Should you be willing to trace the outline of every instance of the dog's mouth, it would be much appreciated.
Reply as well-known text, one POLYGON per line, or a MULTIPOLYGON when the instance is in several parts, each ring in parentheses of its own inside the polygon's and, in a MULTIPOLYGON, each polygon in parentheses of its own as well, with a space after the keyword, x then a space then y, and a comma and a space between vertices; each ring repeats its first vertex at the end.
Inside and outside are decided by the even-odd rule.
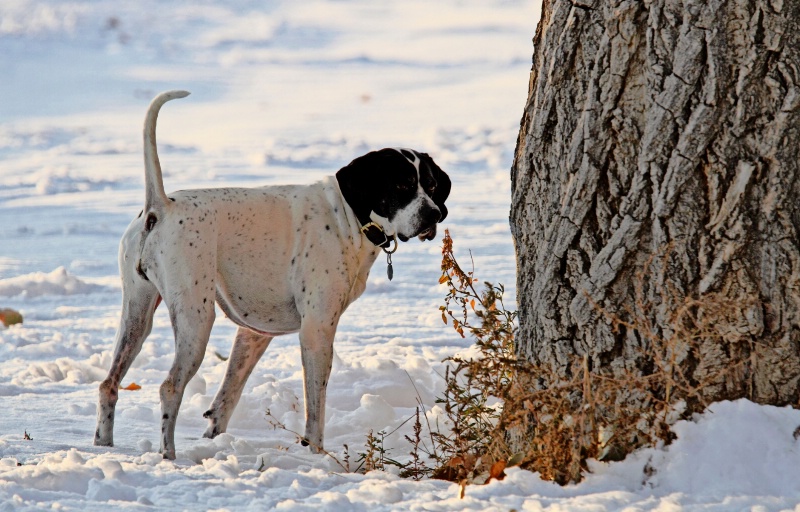
POLYGON ((436 226, 435 224, 420 232, 417 236, 421 241, 432 240, 436 237, 436 226))
POLYGON ((403 234, 399 233, 396 234, 397 238, 402 242, 406 242, 415 236, 419 238, 420 241, 432 240, 435 238, 437 230, 436 229, 436 223, 426 228, 424 228, 414 235, 407 236, 403 234))

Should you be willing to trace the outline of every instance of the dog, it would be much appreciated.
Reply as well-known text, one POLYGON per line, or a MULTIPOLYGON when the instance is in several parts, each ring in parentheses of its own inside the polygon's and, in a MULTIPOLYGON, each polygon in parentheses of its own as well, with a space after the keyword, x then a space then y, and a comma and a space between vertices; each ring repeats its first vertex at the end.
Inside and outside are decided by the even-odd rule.
POLYGON ((359 157, 333 175, 313 184, 238 188, 194 189, 165 194, 156 143, 156 120, 161 107, 168 101, 189 95, 186 91, 168 91, 157 96, 149 106, 144 123, 145 208, 128 227, 120 243, 119 264, 122 282, 122 310, 111 369, 100 385, 95 446, 113 446, 113 426, 119 386, 151 330, 153 314, 163 298, 168 308, 176 345, 175 360, 159 390, 162 411, 160 453, 167 459, 175 459, 175 423, 186 385, 200 367, 215 317, 215 303, 238 327, 223 382, 205 416, 209 422, 204 436, 212 438, 224 432, 250 373, 275 336, 299 332, 304 379, 305 427, 303 443, 317 453, 323 451, 326 388, 331 369, 334 337, 339 319, 347 307, 363 293, 369 272, 381 251, 386 252, 391 280, 391 255, 399 241, 435 239, 437 223, 447 217, 445 202, 452 186, 449 177, 427 154, 407 149, 381 149, 359 157))

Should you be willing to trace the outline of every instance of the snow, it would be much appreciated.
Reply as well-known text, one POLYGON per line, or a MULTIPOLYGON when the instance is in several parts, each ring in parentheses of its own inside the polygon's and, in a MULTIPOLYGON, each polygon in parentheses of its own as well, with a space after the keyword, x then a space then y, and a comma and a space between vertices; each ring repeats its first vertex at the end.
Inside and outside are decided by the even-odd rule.
MULTIPOLYGON (((141 124, 148 101, 160 90, 187 88, 193 95, 165 106, 159 120, 159 145, 166 188, 314 182, 369 150, 387 146, 408 146, 429 152, 454 180, 447 221, 460 260, 473 256, 478 277, 505 284, 513 305, 515 265, 508 223, 509 170, 527 86, 539 0, 455 0, 378 3, 365 0, 292 2, 220 1, 4 0, 0 15, 0 306, 20 310, 26 322, 0 331, 0 510, 471 510, 800 510, 800 460, 794 432, 800 424, 800 412, 739 401, 715 404, 707 414, 676 425, 673 445, 642 450, 621 463, 593 463, 585 482, 562 488, 516 468, 503 481, 468 487, 462 500, 457 485, 441 481, 410 481, 389 472, 347 473, 332 457, 313 455, 275 421, 296 432, 303 429, 301 368, 297 336, 276 339, 252 374, 226 434, 212 440, 200 438, 207 422, 202 417, 222 379, 235 328, 219 313, 202 367, 185 394, 176 434, 178 459, 166 462, 157 454, 160 416, 158 388, 173 361, 172 333, 164 307, 157 312, 152 333, 122 385, 138 383, 140 391, 120 391, 114 448, 93 447, 98 384, 110 365, 120 300, 116 247, 123 230, 143 206, 141 124)), ((402 459, 410 448, 404 442, 417 399, 424 403, 432 423, 443 414, 434 401, 443 391, 441 360, 470 346, 440 320, 439 243, 413 241, 394 254, 395 279, 389 282, 379 259, 364 294, 340 320, 328 393, 326 448, 340 461, 364 451, 366 433, 398 430, 385 438, 391 456, 402 459)))
POLYGON ((16 296, 31 297, 37 297, 43 295, 62 295, 85 294, 97 290, 98 286, 86 282, 69 273, 62 265, 50 273, 38 272, 0 280, 0 297, 12 297, 16 296))

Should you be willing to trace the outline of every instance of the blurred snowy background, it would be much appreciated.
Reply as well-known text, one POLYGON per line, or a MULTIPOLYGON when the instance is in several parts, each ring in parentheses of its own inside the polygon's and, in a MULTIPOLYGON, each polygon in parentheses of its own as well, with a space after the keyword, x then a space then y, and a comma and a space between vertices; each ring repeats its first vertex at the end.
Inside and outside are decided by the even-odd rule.
MULTIPOLYGON (((206 424, 202 416, 218 387, 226 364, 213 354, 228 355, 234 327, 220 312, 203 365, 186 393, 176 434, 178 461, 164 461, 157 455, 160 413, 157 390, 173 360, 172 333, 164 307, 157 312, 154 330, 124 383, 137 382, 143 389, 120 393, 114 449, 92 447, 97 387, 109 367, 121 299, 116 259, 119 236, 144 203, 140 131, 146 106, 157 92, 178 88, 192 91, 190 98, 168 104, 159 118, 159 146, 167 191, 193 187, 313 182, 334 172, 358 155, 386 146, 408 146, 430 153, 454 180, 447 221, 462 263, 473 257, 477 277, 505 284, 513 305, 515 265, 508 223, 510 165, 526 94, 539 0, 464 0, 381 2, 362 0, 272 1, 114 1, 4 0, 0 6, 0 306, 21 310, 26 322, 0 332, 0 510, 208 509, 423 510, 661 509, 760 510, 791 508, 800 496, 797 450, 791 433, 800 420, 797 411, 753 406, 746 402, 722 404, 698 423, 680 424, 678 441, 669 448, 642 451, 621 464, 596 464, 586 483, 563 489, 515 469, 505 481, 468 489, 466 499, 458 500, 456 485, 433 481, 416 483, 388 474, 347 475, 329 458, 309 454, 289 433, 269 427, 267 409, 291 429, 302 431, 302 385, 297 336, 276 338, 251 377, 227 433, 213 441, 200 438, 206 424), (649 463, 656 475, 646 479, 641 469, 649 463)), ((440 242, 403 244, 394 257, 395 279, 387 282, 382 261, 377 262, 365 294, 340 321, 327 413, 326 447, 340 457, 346 443, 353 454, 361 450, 368 430, 394 430, 413 413, 418 391, 433 422, 442 417, 434 402, 443 389, 441 360, 470 346, 441 321, 440 242)), ((385 441, 396 458, 406 457, 408 423, 385 441)))

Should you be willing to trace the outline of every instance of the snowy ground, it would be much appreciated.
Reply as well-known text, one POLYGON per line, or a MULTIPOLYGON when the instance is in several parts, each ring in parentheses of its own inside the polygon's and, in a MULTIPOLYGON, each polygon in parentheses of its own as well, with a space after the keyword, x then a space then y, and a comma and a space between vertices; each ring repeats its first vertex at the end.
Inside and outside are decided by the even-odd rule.
MULTIPOLYGON (((225 365, 214 353, 228 355, 234 327, 219 313, 204 364, 186 394, 176 434, 178 460, 165 462, 157 454, 159 420, 158 387, 173 359, 171 331, 163 306, 156 316, 154 331, 124 383, 137 382, 142 390, 120 392, 114 449, 92 447, 97 387, 109 365, 120 305, 116 255, 119 236, 143 204, 140 128, 147 103, 157 91, 184 87, 194 94, 166 106, 159 121, 160 152, 168 191, 187 187, 314 182, 371 149, 400 145, 428 151, 453 179, 447 226, 464 261, 472 250, 478 277, 504 283, 513 297, 515 266, 507 221, 510 165, 525 95, 539 0, 463 0, 388 2, 320 0, 311 2, 113 1, 2 0, 0 22, 0 306, 21 310, 26 323, 0 332, 0 510, 69 510, 150 509, 305 510, 792 510, 800 500, 800 448, 792 434, 800 423, 800 412, 739 402, 719 404, 696 422, 677 425, 678 440, 667 449, 645 450, 621 463, 595 465, 584 483, 563 488, 539 480, 536 475, 512 468, 506 481, 468 488, 463 500, 454 484, 438 481, 412 482, 389 473, 347 474, 329 458, 309 454, 289 433, 269 427, 267 409, 293 430, 303 430, 301 373, 297 336, 276 339, 249 381, 228 433, 212 441, 200 438, 206 424, 202 417, 221 380, 225 365)), ((394 257, 395 279, 387 282, 380 260, 364 294, 340 321, 327 413, 326 447, 341 458, 345 443, 353 456, 362 450, 367 431, 396 428, 413 413, 417 391, 435 418, 434 398, 442 391, 442 359, 469 346, 440 321, 439 243, 405 243, 394 257)), ((408 424, 386 440, 394 456, 403 458, 408 424)))

